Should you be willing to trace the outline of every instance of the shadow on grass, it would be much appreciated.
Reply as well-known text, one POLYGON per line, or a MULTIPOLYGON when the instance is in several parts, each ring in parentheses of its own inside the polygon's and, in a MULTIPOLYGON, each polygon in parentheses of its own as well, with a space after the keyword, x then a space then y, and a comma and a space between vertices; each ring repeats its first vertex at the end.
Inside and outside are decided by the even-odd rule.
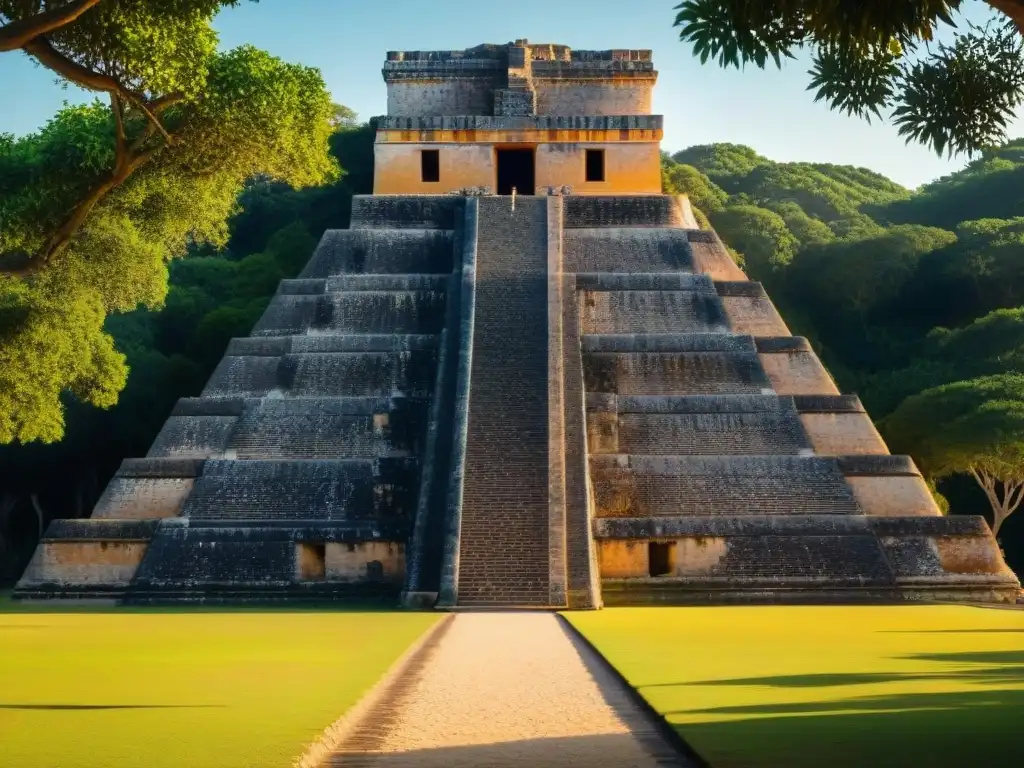
MULTIPOLYGON (((970 765, 1000 765, 1019 757, 1019 723, 1024 710, 1024 689, 1004 687, 966 691, 894 693, 795 703, 771 703, 670 711, 663 714, 714 768, 809 768, 826 764, 833 768, 852 766, 926 766, 936 768, 970 765), (721 716, 714 722, 680 723, 684 718, 721 716)), ((773 685, 783 687, 824 687, 857 683, 900 682, 919 679, 944 680, 957 683, 996 682, 1006 685, 1024 685, 1024 651, 996 651, 913 655, 901 659, 965 666, 923 675, 823 675, 787 676, 694 683, 690 685, 773 685)))
POLYGON ((150 705, 146 704, 130 705, 88 705, 66 704, 6 704, 0 703, 0 710, 41 711, 91 711, 114 710, 135 710, 224 708, 225 705, 198 704, 194 705, 162 705, 156 704, 150 705))
POLYGON ((967 668, 952 669, 948 668, 933 672, 851 673, 826 673, 721 679, 675 683, 656 683, 639 687, 640 689, 688 686, 764 686, 784 688, 808 688, 923 681, 938 681, 978 683, 997 682, 1009 684, 1024 683, 1024 651, 986 651, 976 652, 921 654, 897 657, 901 660, 938 663, 946 665, 963 664, 972 665, 967 668))

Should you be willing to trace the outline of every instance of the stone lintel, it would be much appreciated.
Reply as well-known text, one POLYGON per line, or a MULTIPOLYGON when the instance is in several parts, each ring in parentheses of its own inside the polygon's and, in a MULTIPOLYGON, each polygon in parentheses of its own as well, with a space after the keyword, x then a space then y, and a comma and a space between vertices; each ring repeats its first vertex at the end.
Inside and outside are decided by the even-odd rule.
POLYGON ((834 457, 843 473, 846 477, 856 476, 920 476, 920 472, 910 457, 902 455, 850 455, 834 457))
POLYGON ((214 416, 237 417, 242 415, 249 399, 245 398, 223 397, 198 397, 179 399, 171 413, 171 417, 206 416, 214 416))
POLYGON ((793 395, 792 399, 796 409, 800 413, 865 413, 864 406, 856 395, 793 395))
POLYGON ((205 459, 149 458, 130 458, 123 461, 116 475, 121 478, 167 478, 190 479, 202 476, 206 461, 205 459))
POLYGON ((597 393, 587 393, 587 407, 589 412, 605 412, 659 414, 759 413, 784 411, 792 413, 795 409, 793 398, 774 395, 694 395, 688 396, 644 395, 620 395, 597 393))
POLYGON ((878 517, 867 517, 872 530, 879 536, 888 537, 922 536, 926 537, 943 536, 988 536, 992 534, 987 523, 982 516, 953 515, 949 516, 878 517))
POLYGON ((47 542, 60 541, 66 542, 83 541, 149 541, 155 533, 159 520, 109 520, 87 519, 58 519, 52 521, 47 528, 42 540, 47 542))
POLYGON ((693 274, 682 272, 668 272, 666 273, 576 273, 576 283, 578 290, 591 291, 689 291, 710 295, 714 295, 714 287, 709 276, 702 274, 693 274))
POLYGON ((767 295, 761 283, 754 281, 714 281, 714 289, 720 297, 767 298, 767 295))
POLYGON ((470 115, 466 116, 381 116, 373 118, 372 122, 378 131, 507 131, 511 130, 606 131, 634 130, 661 131, 664 126, 664 118, 660 115, 604 115, 590 116, 526 115, 510 116, 470 115))
POLYGON ((804 353, 813 351, 807 339, 803 337, 759 337, 755 339, 757 352, 763 354, 771 354, 804 353))
POLYGON ((377 132, 376 142, 380 144, 409 143, 417 144, 424 143, 455 144, 461 143, 482 144, 494 143, 501 144, 573 144, 648 143, 661 142, 664 132, 660 129, 618 129, 596 130, 574 129, 526 129, 484 130, 382 130, 377 132))
POLYGON ((594 521, 595 536, 600 539, 649 539, 686 537, 701 538, 724 536, 807 536, 870 535, 872 531, 867 517, 847 515, 817 515, 811 516, 734 516, 622 518, 599 518, 594 521))
POLYGON ((754 352, 752 337, 732 334, 670 334, 590 334, 582 337, 582 350, 587 353, 681 352, 754 352))

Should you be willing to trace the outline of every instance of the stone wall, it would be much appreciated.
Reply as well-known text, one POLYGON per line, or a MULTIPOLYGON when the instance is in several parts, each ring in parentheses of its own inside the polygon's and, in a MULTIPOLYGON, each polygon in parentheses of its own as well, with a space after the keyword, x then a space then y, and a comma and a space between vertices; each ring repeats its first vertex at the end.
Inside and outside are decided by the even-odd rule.
POLYGON ((387 83, 387 112, 389 116, 399 116, 488 115, 493 114, 496 80, 482 77, 467 78, 410 80, 387 83))
POLYGON ((22 578, 21 586, 30 588, 37 585, 60 584, 78 588, 104 586, 117 588, 127 586, 142 561, 148 546, 146 542, 124 541, 44 541, 37 549, 22 578))
POLYGON ((654 80, 613 79, 605 80, 543 79, 535 75, 534 81, 537 98, 537 113, 544 115, 642 115, 651 114, 654 80))
MULTIPOLYGON (((571 186, 574 195, 659 194, 661 188, 659 146, 657 142, 572 142, 534 143, 521 144, 535 148, 535 190, 539 195, 548 187, 571 186), (605 151, 605 182, 586 182, 585 152, 588 148, 605 151)), ((489 143, 378 143, 375 147, 374 192, 379 195, 416 194, 445 194, 472 187, 486 187, 495 192, 497 185, 497 145, 489 143), (422 182, 420 152, 431 149, 439 151, 440 174, 438 182, 422 182)))

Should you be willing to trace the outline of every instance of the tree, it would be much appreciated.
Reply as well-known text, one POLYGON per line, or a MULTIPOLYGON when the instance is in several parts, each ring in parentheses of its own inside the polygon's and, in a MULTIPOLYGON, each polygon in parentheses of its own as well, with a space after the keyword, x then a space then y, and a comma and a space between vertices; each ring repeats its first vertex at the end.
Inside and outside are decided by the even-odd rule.
POLYGON ((1024 374, 1002 374, 953 383, 927 390, 904 401, 880 426, 893 449, 912 454, 924 472, 934 479, 962 473, 973 477, 986 495, 993 513, 992 531, 997 536, 1002 525, 1024 500, 1024 374))
POLYGON ((191 243, 223 244, 227 237, 226 221, 246 180, 258 176, 278 179, 296 188, 319 184, 337 177, 337 166, 328 153, 332 104, 319 71, 285 63, 250 46, 225 53, 212 53, 203 63, 204 78, 188 97, 166 102, 159 115, 160 126, 115 95, 109 103, 65 108, 37 134, 0 141, 0 373, 0 442, 60 439, 63 427, 62 391, 67 390, 91 405, 110 407, 123 387, 126 374, 124 359, 103 330, 103 319, 111 313, 161 305, 167 290, 167 261, 185 254, 191 243))
POLYGON ((744 264, 752 276, 763 281, 770 278, 773 272, 788 265, 792 260, 799 244, 780 216, 772 211, 752 205, 733 205, 710 215, 711 223, 727 243, 743 255, 744 264))
POLYGON ((1006 139, 1006 128, 1024 97, 1024 0, 985 0, 1005 17, 982 27, 971 23, 948 44, 933 41, 940 24, 953 25, 952 15, 964 4, 963 0, 893 0, 885 2, 836 2, 832 0, 686 0, 676 6, 680 40, 690 44, 703 63, 714 57, 723 68, 753 63, 762 69, 770 58, 780 68, 783 57, 794 58, 794 51, 807 46, 812 50, 809 88, 833 109, 870 120, 888 110, 902 137, 927 145, 939 154, 972 154, 1006 139))

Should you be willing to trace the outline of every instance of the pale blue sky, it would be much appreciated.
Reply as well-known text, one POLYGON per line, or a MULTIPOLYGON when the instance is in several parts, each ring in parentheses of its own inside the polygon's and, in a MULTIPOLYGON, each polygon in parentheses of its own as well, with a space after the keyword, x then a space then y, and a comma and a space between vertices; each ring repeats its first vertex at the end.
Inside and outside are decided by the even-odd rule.
MULTIPOLYGON (((264 0, 224 12, 216 21, 224 48, 248 42, 289 60, 320 68, 336 100, 353 108, 363 118, 385 113, 385 90, 380 71, 386 50, 417 49, 461 49, 485 42, 500 43, 524 37, 534 41, 561 43, 580 49, 651 48, 660 77, 655 92, 654 112, 665 115, 665 149, 673 151, 697 144, 728 142, 747 144, 772 160, 844 163, 871 168, 911 188, 962 167, 964 160, 942 160, 921 146, 906 146, 892 127, 879 123, 870 124, 830 112, 805 92, 807 61, 793 61, 783 70, 722 70, 713 64, 703 66, 679 40, 673 26, 675 0, 527 0, 505 3, 494 0, 388 0, 374 3, 363 0, 264 0)), ((67 99, 81 99, 75 91, 58 88, 52 75, 18 52, 0 55, 0 131, 20 134, 37 129, 67 99)), ((988 17, 988 6, 976 0, 969 3, 968 17, 980 21, 988 17)), ((1024 120, 1017 119, 1010 136, 1024 135, 1024 120)))

